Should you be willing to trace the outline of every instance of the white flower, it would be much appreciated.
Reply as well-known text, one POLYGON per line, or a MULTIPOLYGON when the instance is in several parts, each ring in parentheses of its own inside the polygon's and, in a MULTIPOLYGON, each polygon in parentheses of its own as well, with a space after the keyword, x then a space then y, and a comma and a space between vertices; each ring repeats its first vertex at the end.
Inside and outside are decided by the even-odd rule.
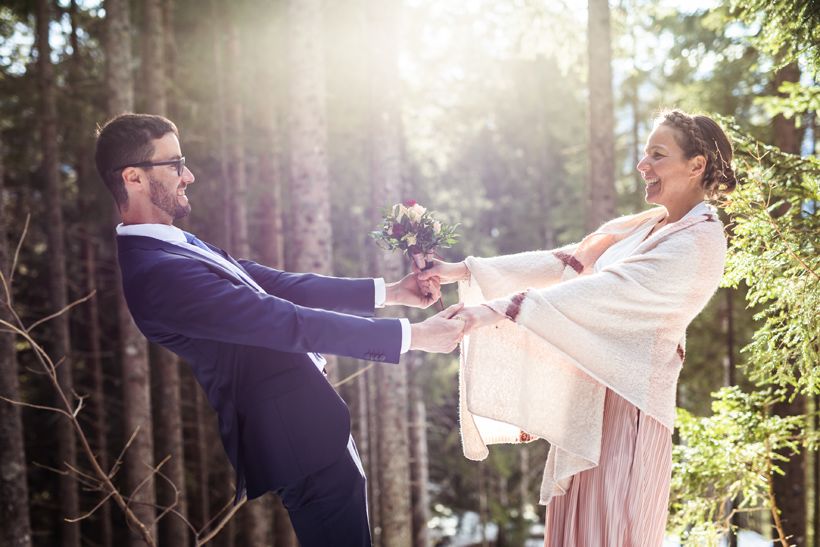
POLYGON ((415 234, 407 233, 409 234, 405 234, 402 238, 408 245, 415 245, 417 241, 416 240, 416 236, 415 234))
POLYGON ((438 221, 434 221, 433 224, 433 228, 434 234, 438 235, 439 234, 441 233, 441 223, 438 221))
POLYGON ((399 224, 404 216, 410 216, 407 208, 402 204, 396 204, 393 209, 393 215, 395 216, 397 224, 398 222, 399 224))
POLYGON ((408 211, 407 209, 407 214, 411 221, 418 222, 426 211, 426 208, 418 204, 414 204, 408 211))

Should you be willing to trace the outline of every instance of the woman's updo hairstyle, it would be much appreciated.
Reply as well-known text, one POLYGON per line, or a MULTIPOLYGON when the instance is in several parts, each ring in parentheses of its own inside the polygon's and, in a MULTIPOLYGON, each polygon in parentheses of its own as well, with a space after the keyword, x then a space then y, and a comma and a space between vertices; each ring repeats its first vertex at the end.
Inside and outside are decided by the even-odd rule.
POLYGON ((701 184, 708 197, 713 200, 733 192, 738 182, 731 164, 733 153, 732 145, 724 131, 713 119, 703 115, 690 115, 680 110, 674 109, 661 112, 656 119, 656 125, 666 125, 675 129, 675 140, 682 149, 687 159, 700 155, 705 157, 706 163, 701 184))

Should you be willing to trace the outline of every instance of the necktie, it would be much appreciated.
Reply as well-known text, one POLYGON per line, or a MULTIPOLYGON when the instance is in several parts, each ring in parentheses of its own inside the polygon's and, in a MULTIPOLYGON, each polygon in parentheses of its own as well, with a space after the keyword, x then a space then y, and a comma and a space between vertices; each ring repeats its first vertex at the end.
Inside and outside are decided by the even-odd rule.
POLYGON ((194 235, 187 232, 183 232, 186 238, 187 242, 209 252, 213 253, 213 251, 203 242, 194 235))

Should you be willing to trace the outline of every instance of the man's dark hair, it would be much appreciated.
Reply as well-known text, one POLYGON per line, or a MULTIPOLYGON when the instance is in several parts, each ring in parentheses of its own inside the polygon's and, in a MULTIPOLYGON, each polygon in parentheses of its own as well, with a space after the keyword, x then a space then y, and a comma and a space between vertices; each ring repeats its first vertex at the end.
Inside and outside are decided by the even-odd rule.
POLYGON ((120 167, 132 164, 150 161, 154 151, 153 141, 171 133, 179 136, 178 130, 174 123, 162 116, 145 114, 124 113, 111 119, 98 129, 95 156, 96 167, 100 176, 112 194, 118 207, 123 208, 127 203, 127 195, 122 178, 120 167))

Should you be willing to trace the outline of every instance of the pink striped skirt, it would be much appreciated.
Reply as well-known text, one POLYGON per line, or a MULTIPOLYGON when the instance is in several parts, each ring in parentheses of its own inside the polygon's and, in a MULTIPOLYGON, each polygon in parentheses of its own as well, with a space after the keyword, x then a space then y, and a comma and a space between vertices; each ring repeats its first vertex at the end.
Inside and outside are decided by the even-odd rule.
POLYGON ((672 461, 672 445, 671 432, 657 421, 642 412, 611 390, 607 390, 603 423, 602 447, 599 466, 574 476, 567 494, 554 498, 546 509, 545 547, 657 547, 662 545, 668 513, 668 503, 672 461))

